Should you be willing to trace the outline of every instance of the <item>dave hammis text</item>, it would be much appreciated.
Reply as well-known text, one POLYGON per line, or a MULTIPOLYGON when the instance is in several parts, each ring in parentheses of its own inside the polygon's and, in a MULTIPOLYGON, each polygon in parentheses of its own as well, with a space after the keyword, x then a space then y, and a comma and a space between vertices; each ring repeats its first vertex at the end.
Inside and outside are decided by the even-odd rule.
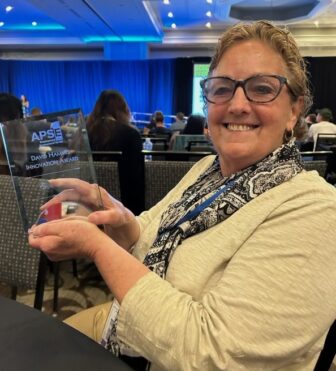
POLYGON ((49 152, 48 153, 37 155, 31 155, 30 157, 31 163, 27 164, 26 165, 26 170, 28 170, 47 167, 50 166, 60 165, 72 162, 79 161, 79 157, 76 155, 72 155, 71 157, 71 151, 67 150, 66 150, 61 151, 49 152), (36 162, 37 163, 32 163, 32 162, 36 162), (40 161, 38 162, 35 161, 40 161))

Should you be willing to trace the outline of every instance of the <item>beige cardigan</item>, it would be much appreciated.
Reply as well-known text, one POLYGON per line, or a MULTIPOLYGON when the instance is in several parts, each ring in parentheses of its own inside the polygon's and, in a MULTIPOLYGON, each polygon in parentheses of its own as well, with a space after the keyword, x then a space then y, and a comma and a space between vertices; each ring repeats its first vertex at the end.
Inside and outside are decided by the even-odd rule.
MULTIPOLYGON (((302 172, 293 179, 274 188, 251 201, 227 220, 199 234, 184 240, 172 257, 165 281, 153 273, 147 274, 126 294, 121 306, 117 331, 119 338, 152 362, 151 370, 206 370, 313 370, 328 328, 336 317, 336 190, 314 172, 302 172)), ((173 190, 158 205, 140 215, 141 236, 134 249, 134 255, 142 260, 155 238, 161 214, 169 203, 179 198, 185 188, 194 182, 213 160, 213 155, 199 161, 173 190)))

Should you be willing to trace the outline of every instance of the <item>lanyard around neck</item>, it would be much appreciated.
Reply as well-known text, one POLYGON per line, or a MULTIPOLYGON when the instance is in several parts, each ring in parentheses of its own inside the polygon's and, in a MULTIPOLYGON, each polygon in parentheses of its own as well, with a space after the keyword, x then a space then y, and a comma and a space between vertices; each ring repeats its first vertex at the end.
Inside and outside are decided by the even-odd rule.
POLYGON ((226 191, 230 190, 230 189, 235 182, 236 181, 232 180, 223 186, 211 196, 192 210, 189 211, 172 226, 167 229, 172 229, 178 227, 185 222, 189 220, 191 220, 195 218, 204 210, 216 199, 223 193, 226 191))

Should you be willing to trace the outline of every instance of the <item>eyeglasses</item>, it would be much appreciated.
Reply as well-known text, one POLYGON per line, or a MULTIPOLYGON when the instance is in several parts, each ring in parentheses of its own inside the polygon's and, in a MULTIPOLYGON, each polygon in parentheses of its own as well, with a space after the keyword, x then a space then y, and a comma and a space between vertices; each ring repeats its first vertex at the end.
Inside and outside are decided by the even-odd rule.
POLYGON ((228 77, 210 77, 203 80, 200 82, 204 99, 211 103, 218 104, 227 102, 232 99, 238 87, 242 87, 245 95, 249 101, 257 103, 267 103, 276 99, 280 93, 283 86, 286 84, 291 93, 292 93, 286 77, 275 75, 256 75, 244 80, 235 80, 228 77))

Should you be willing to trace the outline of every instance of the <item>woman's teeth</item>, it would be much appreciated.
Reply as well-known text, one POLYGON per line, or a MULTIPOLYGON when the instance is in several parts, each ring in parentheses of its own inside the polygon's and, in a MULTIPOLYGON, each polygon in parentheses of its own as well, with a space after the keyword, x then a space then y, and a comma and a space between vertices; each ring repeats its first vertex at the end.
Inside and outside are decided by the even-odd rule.
POLYGON ((257 127, 257 125, 253 125, 237 124, 225 124, 225 126, 228 130, 235 131, 245 131, 252 130, 257 127))

